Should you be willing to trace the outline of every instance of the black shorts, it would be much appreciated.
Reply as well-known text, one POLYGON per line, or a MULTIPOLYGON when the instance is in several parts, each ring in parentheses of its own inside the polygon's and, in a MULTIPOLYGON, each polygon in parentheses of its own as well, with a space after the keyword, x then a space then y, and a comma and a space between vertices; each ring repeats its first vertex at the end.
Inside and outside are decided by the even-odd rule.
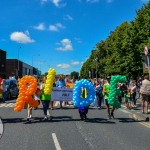
POLYGON ((150 95, 142 94, 142 101, 145 101, 150 102, 150 95))
POLYGON ((105 99, 106 105, 110 105, 108 103, 108 99, 105 99))

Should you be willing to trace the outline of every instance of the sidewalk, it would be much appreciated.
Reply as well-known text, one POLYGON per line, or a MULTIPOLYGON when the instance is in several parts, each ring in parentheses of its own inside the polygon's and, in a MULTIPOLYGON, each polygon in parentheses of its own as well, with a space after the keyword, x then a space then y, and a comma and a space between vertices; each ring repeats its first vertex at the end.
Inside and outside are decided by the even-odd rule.
MULTIPOLYGON (((139 99, 137 99, 137 107, 135 108, 130 109, 132 110, 127 110, 132 114, 130 116, 134 119, 138 121, 145 121, 150 123, 150 104, 149 107, 149 114, 144 114, 142 113, 141 100, 139 99)), ((125 104, 122 104, 122 106, 125 110, 125 104)))

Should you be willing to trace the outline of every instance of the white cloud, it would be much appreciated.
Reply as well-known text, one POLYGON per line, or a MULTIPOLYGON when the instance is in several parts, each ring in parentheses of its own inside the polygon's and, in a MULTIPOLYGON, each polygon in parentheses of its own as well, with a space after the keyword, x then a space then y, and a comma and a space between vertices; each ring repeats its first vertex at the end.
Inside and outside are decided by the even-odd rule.
POLYGON ((58 29, 64 29, 66 27, 64 26, 60 23, 56 23, 55 25, 50 25, 49 28, 50 31, 55 31, 56 32, 60 30, 58 29))
POLYGON ((63 3, 63 0, 51 0, 52 3, 57 7, 65 7, 66 5, 66 3, 63 3))
POLYGON ((70 67, 70 65, 68 64, 58 64, 57 67, 58 68, 66 69, 70 67))
POLYGON ((66 3, 62 1, 65 1, 63 0, 40 0, 40 1, 42 5, 49 2, 53 3, 55 6, 59 8, 67 6, 66 5, 66 3))
POLYGON ((78 61, 73 61, 72 60, 71 65, 79 65, 81 63, 78 61))
POLYGON ((73 18, 69 15, 68 14, 64 16, 64 20, 73 20, 73 18))
POLYGON ((23 44, 27 43, 31 43, 36 42, 34 40, 29 37, 29 31, 28 30, 24 32, 26 33, 20 32, 15 32, 11 33, 10 38, 12 41, 15 41, 19 43, 25 43, 23 44))
POLYGON ((68 51, 73 50, 71 41, 70 40, 66 38, 66 39, 61 40, 61 42, 59 43, 61 46, 55 49, 62 51, 68 51))
POLYGON ((43 24, 45 23, 41 23, 38 25, 33 27, 37 30, 41 30, 41 31, 46 29, 45 25, 43 24))
POLYGON ((58 27, 57 27, 54 25, 50 25, 49 28, 50 31, 58 31, 58 27))
POLYGON ((64 26, 60 23, 58 23, 57 22, 56 27, 61 28, 65 28, 65 26, 64 26))
POLYGON ((100 1, 98 0, 86 0, 86 2, 92 3, 96 3, 100 1))

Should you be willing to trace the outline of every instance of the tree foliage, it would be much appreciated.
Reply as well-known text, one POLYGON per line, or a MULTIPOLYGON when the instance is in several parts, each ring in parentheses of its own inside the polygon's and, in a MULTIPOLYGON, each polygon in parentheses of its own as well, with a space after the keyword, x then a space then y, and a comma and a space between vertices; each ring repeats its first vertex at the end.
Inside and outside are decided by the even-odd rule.
POLYGON ((80 72, 82 78, 88 78, 89 76, 89 71, 93 72, 92 73, 92 77, 95 77, 95 74, 96 68, 94 59, 96 58, 98 59, 97 63, 98 63, 97 69, 98 67, 98 76, 104 76, 116 74, 126 75, 128 77, 134 77, 141 76, 143 73, 142 69, 143 65, 142 58, 144 47, 145 46, 146 46, 150 47, 150 0, 148 3, 143 5, 141 9, 137 11, 137 14, 134 20, 128 23, 129 22, 124 22, 113 31, 109 35, 106 40, 98 42, 96 45, 96 49, 91 51, 91 54, 89 58, 83 65, 80 72))
POLYGON ((79 77, 79 72, 74 71, 72 72, 71 73, 71 78, 76 79, 80 78, 79 77))

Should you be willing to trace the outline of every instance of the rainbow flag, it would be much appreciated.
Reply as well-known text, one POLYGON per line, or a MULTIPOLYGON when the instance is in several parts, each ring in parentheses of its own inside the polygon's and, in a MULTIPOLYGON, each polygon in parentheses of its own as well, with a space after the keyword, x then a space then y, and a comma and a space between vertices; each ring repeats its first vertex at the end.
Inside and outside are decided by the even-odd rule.
POLYGON ((74 83, 66 82, 66 88, 74 88, 74 83))

